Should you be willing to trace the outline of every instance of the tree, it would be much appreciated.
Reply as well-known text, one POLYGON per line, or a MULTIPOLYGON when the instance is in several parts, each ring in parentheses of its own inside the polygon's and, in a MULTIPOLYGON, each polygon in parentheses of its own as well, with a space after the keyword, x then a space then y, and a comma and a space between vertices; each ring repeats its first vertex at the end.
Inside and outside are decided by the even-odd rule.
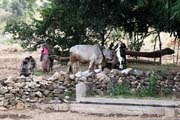
POLYGON ((14 15, 18 17, 22 17, 26 14, 29 13, 27 14, 31 14, 30 16, 32 16, 31 11, 32 12, 34 12, 35 7, 36 5, 35 4, 36 0, 13 0, 13 1, 8 3, 9 7, 10 5, 9 11, 13 13, 14 15))
MULTIPOLYGON (((103 46, 106 44, 107 38, 112 36, 112 30, 121 30, 125 34, 129 36, 129 40, 132 46, 132 50, 139 51, 143 43, 144 38, 145 38, 151 34, 157 33, 157 37, 160 41, 159 33, 163 31, 164 32, 168 32, 174 34, 172 35, 180 36, 180 27, 179 29, 180 21, 180 10, 179 12, 180 1, 176 0, 155 0, 157 1, 148 0, 97 0, 49 0, 48 6, 41 11, 42 19, 40 20, 34 19, 33 24, 34 29, 34 34, 35 34, 44 38, 48 37, 52 39, 55 45, 60 45, 64 49, 71 47, 72 45, 79 44, 99 43, 103 46), (149 28, 153 28, 153 31, 149 31, 149 28)), ((33 0, 27 0, 32 1, 33 0)), ((161 49, 161 43, 160 46, 161 49)))
POLYGON ((2 8, 5 10, 7 10, 8 4, 8 0, 3 0, 2 3, 2 8))
MULTIPOLYGON (((21 21, 18 21, 14 19, 13 19, 9 21, 8 20, 6 27, 5 26, 5 31, 9 31, 8 32, 13 34, 13 38, 15 39, 19 39, 21 40, 21 44, 23 48, 27 48, 28 46, 32 47, 31 46, 35 41, 34 36, 33 38, 34 31, 35 29, 33 25, 30 25, 26 23, 25 22, 20 20, 21 21)), ((37 40, 36 42, 38 42, 37 40)))

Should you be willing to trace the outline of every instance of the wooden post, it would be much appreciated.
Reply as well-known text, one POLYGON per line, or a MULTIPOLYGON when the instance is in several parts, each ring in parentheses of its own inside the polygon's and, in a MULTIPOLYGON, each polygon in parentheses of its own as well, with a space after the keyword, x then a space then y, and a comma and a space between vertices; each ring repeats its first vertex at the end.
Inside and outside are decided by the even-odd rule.
MULTIPOLYGON (((158 34, 155 38, 154 50, 155 52, 157 40, 158 34)), ((154 63, 156 60, 156 58, 154 58, 154 63)))
POLYGON ((178 38, 178 44, 177 53, 176 64, 178 64, 179 55, 179 51, 180 41, 178 38))
MULTIPOLYGON (((158 39, 159 39, 159 49, 160 49, 160 52, 162 50, 162 42, 161 43, 160 32, 158 31, 158 39)), ((162 56, 160 55, 160 59, 159 59, 160 64, 162 63, 162 56)), ((161 53, 160 53, 161 54, 161 53)))
MULTIPOLYGON (((174 42, 174 51, 176 49, 176 45, 177 37, 175 37, 174 42)), ((173 64, 176 64, 175 57, 174 55, 173 58, 173 64)))

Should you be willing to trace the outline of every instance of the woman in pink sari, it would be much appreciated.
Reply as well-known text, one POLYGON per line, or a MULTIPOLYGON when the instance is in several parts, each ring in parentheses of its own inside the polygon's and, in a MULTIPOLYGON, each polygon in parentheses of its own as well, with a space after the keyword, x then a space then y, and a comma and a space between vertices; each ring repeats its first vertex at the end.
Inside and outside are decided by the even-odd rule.
POLYGON ((51 56, 49 55, 52 55, 52 51, 50 46, 51 42, 50 39, 47 39, 45 43, 42 45, 41 58, 42 64, 42 68, 43 72, 46 72, 47 73, 53 70, 53 59, 49 57, 51 56))

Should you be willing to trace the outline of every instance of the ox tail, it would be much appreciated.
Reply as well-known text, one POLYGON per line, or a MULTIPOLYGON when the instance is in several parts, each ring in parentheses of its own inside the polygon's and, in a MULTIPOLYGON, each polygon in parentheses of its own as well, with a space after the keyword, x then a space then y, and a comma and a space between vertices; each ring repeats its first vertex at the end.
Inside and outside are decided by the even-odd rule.
POLYGON ((72 73, 73 71, 71 62, 69 60, 68 64, 67 73, 72 73))
POLYGON ((68 75, 69 73, 73 73, 72 60, 72 52, 70 51, 69 61, 67 65, 68 65, 67 70, 68 75))

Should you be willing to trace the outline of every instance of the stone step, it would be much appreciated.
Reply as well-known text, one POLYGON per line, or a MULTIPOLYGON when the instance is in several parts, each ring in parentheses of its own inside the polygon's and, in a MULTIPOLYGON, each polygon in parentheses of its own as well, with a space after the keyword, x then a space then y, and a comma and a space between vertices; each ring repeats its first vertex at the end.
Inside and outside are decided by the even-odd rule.
POLYGON ((107 98, 97 97, 99 98, 93 97, 81 97, 77 99, 77 102, 82 103, 100 104, 104 104, 119 105, 127 105, 142 106, 146 106, 161 107, 165 107, 180 108, 180 101, 170 100, 151 100, 147 99, 149 100, 139 99, 134 99, 118 98, 107 98))

